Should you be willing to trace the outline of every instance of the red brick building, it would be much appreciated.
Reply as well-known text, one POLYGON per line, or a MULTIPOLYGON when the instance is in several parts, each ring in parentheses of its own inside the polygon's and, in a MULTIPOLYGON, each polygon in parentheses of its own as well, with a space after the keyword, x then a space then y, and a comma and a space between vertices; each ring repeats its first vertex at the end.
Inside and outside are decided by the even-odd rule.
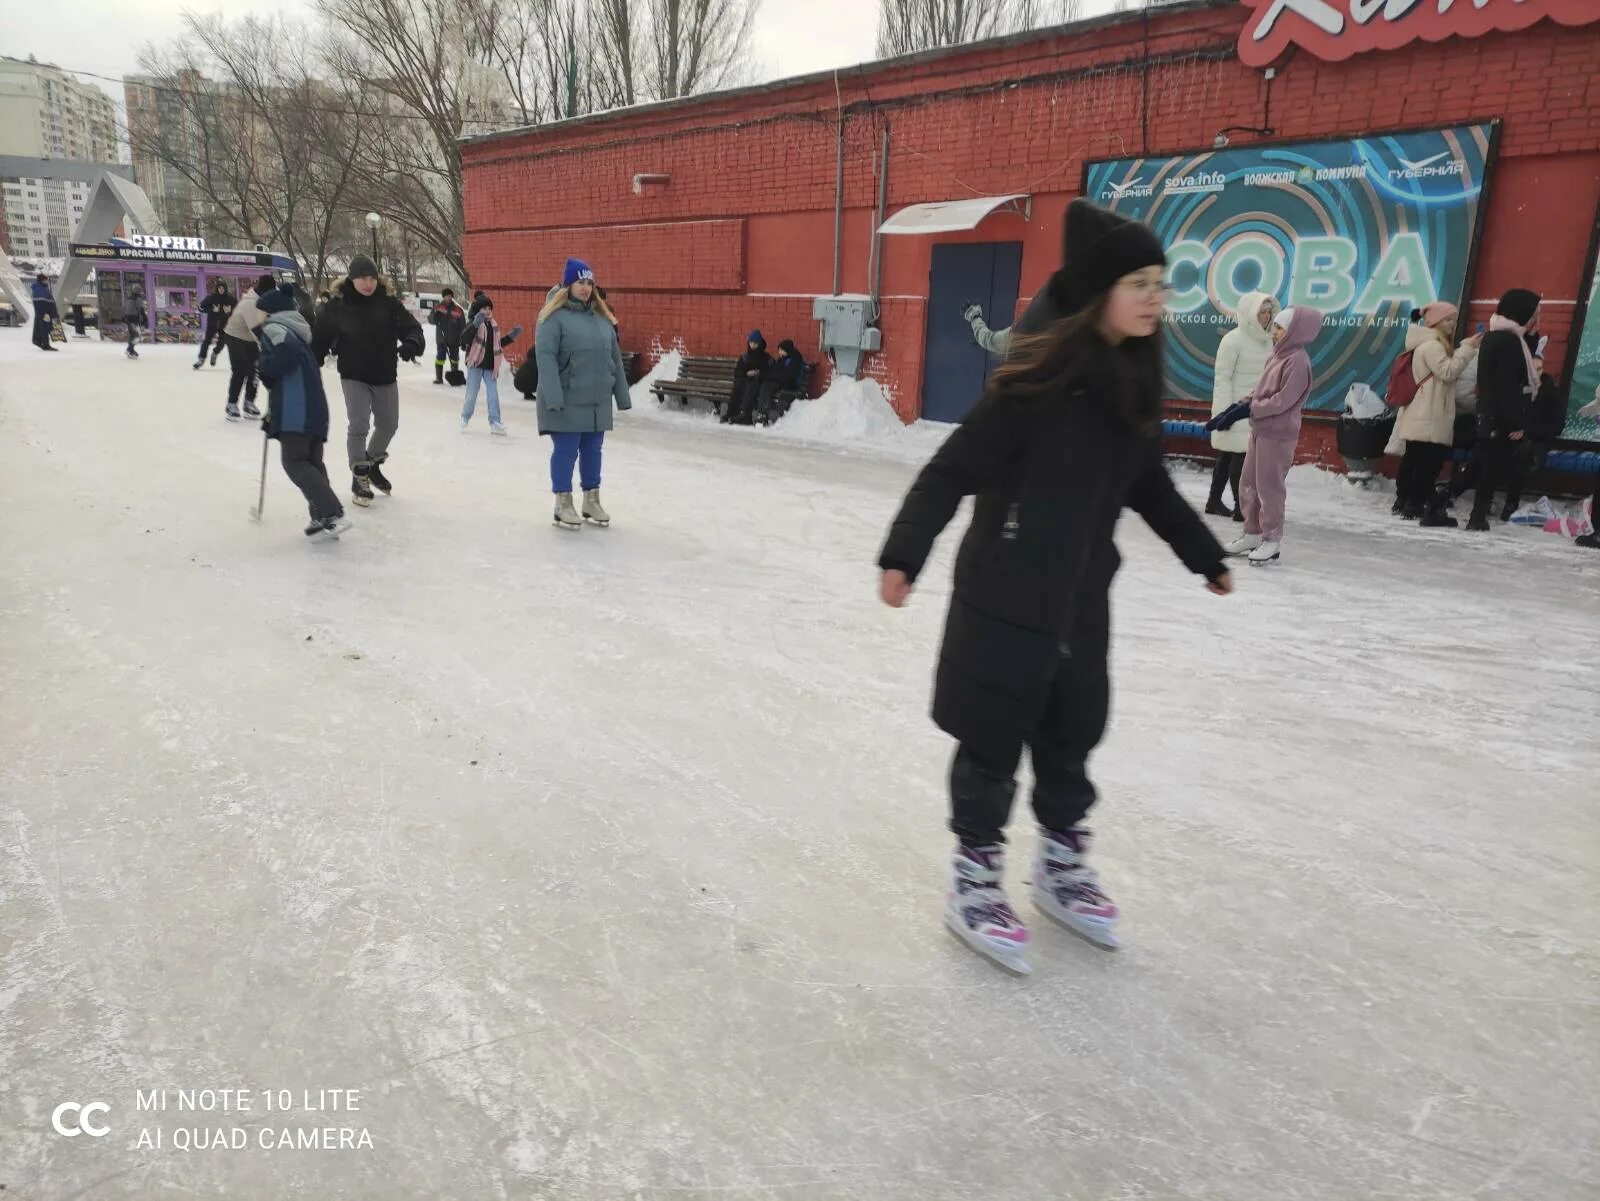
MULTIPOLYGON (((868 292, 885 125, 890 129, 886 213, 917 203, 1020 193, 1031 196, 1030 216, 997 211, 971 232, 882 239, 880 353, 868 354, 864 372, 880 381, 904 419, 920 415, 931 247, 948 242, 1021 242, 1020 309, 1058 264, 1061 217, 1090 159, 1173 153, 1210 145, 1221 129, 1271 125, 1273 141, 1300 141, 1500 119, 1503 124, 1470 291, 1470 323, 1484 319, 1508 286, 1532 287, 1546 296, 1543 329, 1552 336, 1551 363, 1562 364, 1600 203, 1600 22, 1568 26, 1546 20, 1522 29, 1365 52, 1333 63, 1295 47, 1275 58, 1273 77, 1240 61, 1237 47, 1252 7, 1229 0, 1193 2, 724 93, 619 111, 471 140, 464 148, 468 264, 472 280, 496 294, 502 318, 529 323, 569 253, 591 261, 622 318, 624 348, 646 352, 680 343, 691 354, 736 354, 749 327, 794 338, 810 358, 819 345, 811 298, 833 292, 836 171, 843 129, 842 291, 868 292)), ((1314 456, 1326 440, 1310 436, 1305 447, 1314 456)))

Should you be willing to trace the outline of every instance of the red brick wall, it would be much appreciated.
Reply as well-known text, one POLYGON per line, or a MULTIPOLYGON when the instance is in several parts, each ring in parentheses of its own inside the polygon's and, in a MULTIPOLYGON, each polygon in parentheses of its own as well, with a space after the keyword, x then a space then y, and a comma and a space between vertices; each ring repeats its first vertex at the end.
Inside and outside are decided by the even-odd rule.
MULTIPOLYGON (((528 321, 568 253, 593 262, 621 318, 626 349, 682 344, 690 353, 736 353, 751 325, 775 340, 790 335, 812 359, 820 353, 808 297, 831 291, 836 130, 839 110, 845 111, 843 289, 866 292, 882 127, 890 128, 888 211, 923 201, 1015 192, 1033 195, 1032 217, 993 216, 971 235, 886 238, 882 279, 884 352, 869 357, 865 372, 883 383, 902 417, 919 414, 930 250, 935 240, 1022 241, 1024 303, 1058 264, 1060 219, 1088 159, 1204 147, 1224 125, 1261 125, 1269 84, 1231 55, 1246 10, 1231 6, 1182 10, 915 61, 875 65, 819 80, 596 118, 469 146, 465 152, 469 271, 517 320, 528 321), (635 173, 667 173, 671 181, 631 190, 635 173)), ((1279 139, 1305 139, 1502 118, 1504 127, 1471 296, 1490 300, 1512 285, 1535 288, 1547 297, 1544 326, 1554 341, 1550 362, 1561 364, 1600 192, 1600 28, 1561 29, 1548 24, 1503 37, 1421 44, 1332 64, 1298 52, 1281 64, 1271 88, 1271 122, 1279 139)))

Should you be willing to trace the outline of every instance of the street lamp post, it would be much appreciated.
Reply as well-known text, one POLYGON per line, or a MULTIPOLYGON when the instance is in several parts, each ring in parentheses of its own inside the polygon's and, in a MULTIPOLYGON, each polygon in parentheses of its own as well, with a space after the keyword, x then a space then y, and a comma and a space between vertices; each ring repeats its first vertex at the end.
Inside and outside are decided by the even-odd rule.
POLYGON ((372 256, 375 267, 381 271, 381 263, 379 259, 379 250, 378 231, 382 221, 381 215, 374 211, 370 211, 366 214, 365 221, 371 231, 372 247, 372 256))

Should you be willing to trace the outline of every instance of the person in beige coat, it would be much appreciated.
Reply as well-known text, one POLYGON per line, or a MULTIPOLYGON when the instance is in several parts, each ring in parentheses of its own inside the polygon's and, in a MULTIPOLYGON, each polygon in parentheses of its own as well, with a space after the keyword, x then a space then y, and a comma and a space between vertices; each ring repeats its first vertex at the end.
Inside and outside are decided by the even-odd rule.
MULTIPOLYGON (((1273 346, 1271 327, 1280 307, 1276 299, 1266 292, 1249 292, 1242 296, 1236 313, 1237 327, 1220 339, 1215 362, 1212 413, 1215 417, 1252 392, 1260 378, 1273 346)), ((1251 426, 1248 418, 1224 430, 1216 430, 1210 435, 1216 458, 1206 510, 1207 515, 1230 516, 1237 521, 1244 520, 1240 500, 1240 481, 1245 454, 1248 449, 1251 426), (1231 510, 1222 501, 1224 486, 1231 483, 1234 505, 1231 510)))
POLYGON ((1419 386, 1415 397, 1400 411, 1395 433, 1407 443, 1397 476, 1397 499, 1403 519, 1418 520, 1424 525, 1454 527, 1458 523, 1445 512, 1445 499, 1435 500, 1435 481, 1453 446, 1456 411, 1455 383, 1478 355, 1478 338, 1468 338, 1457 348, 1454 343, 1458 313, 1455 305, 1436 301, 1413 313, 1413 323, 1407 331, 1406 350, 1412 353, 1412 373, 1419 386))

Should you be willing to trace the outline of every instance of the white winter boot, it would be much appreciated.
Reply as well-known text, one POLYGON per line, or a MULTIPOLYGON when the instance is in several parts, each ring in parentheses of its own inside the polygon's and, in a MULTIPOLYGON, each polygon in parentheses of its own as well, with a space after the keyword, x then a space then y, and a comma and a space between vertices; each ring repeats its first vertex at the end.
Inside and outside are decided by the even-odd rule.
POLYGON ((1096 871, 1086 863, 1093 835, 1086 827, 1075 827, 1058 833, 1042 829, 1032 877, 1034 902, 1046 915, 1087 940, 1108 949, 1116 949, 1120 944, 1114 931, 1119 914, 1116 906, 1099 886, 1096 871))
POLYGON ((957 844, 952 861, 952 877, 945 910, 946 925, 959 938, 973 949, 1016 974, 1027 974, 1031 970, 1024 957, 1028 940, 1027 930, 1010 906, 1003 889, 1004 846, 969 847, 957 844))
POLYGON ((582 522, 574 506, 573 497, 570 492, 556 494, 555 498, 554 525, 564 530, 581 530, 582 522))
POLYGON ((602 527, 608 527, 612 519, 600 503, 600 494, 598 488, 583 492, 582 519, 602 527))
POLYGON ((1248 561, 1253 566, 1261 566, 1280 561, 1280 543, 1275 541, 1264 541, 1248 555, 1248 561))
POLYGON ((1250 534, 1246 533, 1226 545, 1224 549, 1226 556, 1237 557, 1248 555, 1262 545, 1262 537, 1258 534, 1250 534))

